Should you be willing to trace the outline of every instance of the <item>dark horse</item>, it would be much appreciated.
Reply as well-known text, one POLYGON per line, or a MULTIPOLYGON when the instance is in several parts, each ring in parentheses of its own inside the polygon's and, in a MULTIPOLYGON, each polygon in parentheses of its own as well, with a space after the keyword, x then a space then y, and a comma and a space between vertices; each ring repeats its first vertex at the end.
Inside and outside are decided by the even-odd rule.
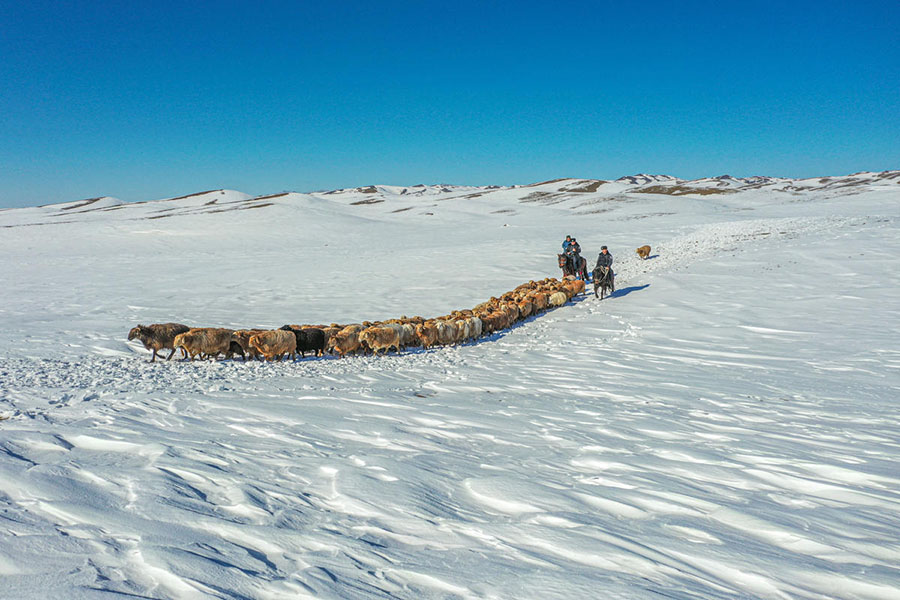
POLYGON ((574 267, 571 263, 566 254, 558 254, 558 264, 563 272, 563 277, 570 276, 575 276, 585 280, 587 279, 587 273, 586 268, 587 262, 584 257, 578 257, 580 260, 580 264, 574 267))
POLYGON ((614 275, 611 268, 599 266, 592 271, 595 297, 599 297, 601 300, 615 290, 614 283, 614 275), (598 288, 600 292, 598 296, 598 288))

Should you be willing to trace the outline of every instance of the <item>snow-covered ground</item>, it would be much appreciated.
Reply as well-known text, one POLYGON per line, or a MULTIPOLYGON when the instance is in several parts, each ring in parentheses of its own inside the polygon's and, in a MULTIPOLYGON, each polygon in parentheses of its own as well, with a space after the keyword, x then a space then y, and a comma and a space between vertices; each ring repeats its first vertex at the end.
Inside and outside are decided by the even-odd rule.
POLYGON ((110 198, 0 212, 0 597, 5 598, 705 598, 900 599, 900 341, 900 172, 807 180, 710 178, 691 182, 643 175, 612 182, 565 180, 517 187, 391 186, 256 198, 238 192, 216 191, 169 200, 127 205, 110 198), (601 244, 608 244, 616 259, 619 290, 604 302, 588 296, 475 343, 378 357, 307 359, 293 363, 147 362, 148 352, 125 337, 136 323, 176 321, 196 326, 248 327, 437 315, 472 306, 526 281, 558 274, 555 255, 565 234, 576 235, 592 265, 601 244), (633 248, 651 243, 652 258, 641 263, 633 248))

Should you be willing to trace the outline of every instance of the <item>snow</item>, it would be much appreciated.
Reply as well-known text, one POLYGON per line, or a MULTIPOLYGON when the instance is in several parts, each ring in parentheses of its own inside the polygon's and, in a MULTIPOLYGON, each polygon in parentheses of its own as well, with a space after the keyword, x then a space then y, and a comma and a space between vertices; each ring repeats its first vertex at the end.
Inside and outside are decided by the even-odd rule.
MULTIPOLYGON (((900 389, 900 351, 893 325, 900 321, 900 177, 891 171, 807 180, 760 178, 727 180, 729 194, 642 194, 645 183, 605 182, 584 193, 591 180, 567 180, 518 187, 405 186, 255 197, 228 189, 134 205, 111 199, 0 211, 0 572, 8 598, 812 598, 889 599, 900 597, 900 439, 895 411, 900 389), (475 343, 375 357, 308 359, 292 363, 148 362, 149 352, 124 338, 136 323, 176 321, 198 326, 242 327, 436 315, 478 304, 527 280, 558 275, 555 254, 565 234, 575 234, 591 261, 602 243, 616 258, 619 291, 602 302, 589 295, 475 343), (640 262, 633 249, 648 242, 651 259, 640 262)), ((691 182, 657 177, 649 185, 701 188, 722 179, 691 182)))

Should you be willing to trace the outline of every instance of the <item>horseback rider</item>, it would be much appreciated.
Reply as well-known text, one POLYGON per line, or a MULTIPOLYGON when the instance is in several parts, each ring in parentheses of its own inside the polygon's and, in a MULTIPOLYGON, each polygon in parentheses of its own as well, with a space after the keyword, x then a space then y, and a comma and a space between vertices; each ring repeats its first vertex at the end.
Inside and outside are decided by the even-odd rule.
POLYGON ((608 276, 613 292, 615 291, 614 274, 612 270, 613 258, 606 245, 603 245, 599 254, 596 265, 594 269, 594 274, 595 280, 600 280, 608 270, 608 276))
POLYGON ((580 257, 581 248, 576 239, 577 238, 572 238, 566 250, 566 255, 570 262, 572 268, 572 272, 577 276, 581 276, 581 255, 580 257))

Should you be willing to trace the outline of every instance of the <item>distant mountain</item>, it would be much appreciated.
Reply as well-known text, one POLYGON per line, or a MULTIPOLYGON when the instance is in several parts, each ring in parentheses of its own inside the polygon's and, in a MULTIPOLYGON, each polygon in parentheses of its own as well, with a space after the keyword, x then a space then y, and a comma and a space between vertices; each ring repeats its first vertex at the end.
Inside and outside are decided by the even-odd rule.
POLYGON ((652 183, 664 183, 677 182, 682 181, 675 177, 667 175, 660 175, 638 174, 637 175, 633 175, 621 177, 615 181, 621 183, 625 183, 633 185, 644 185, 652 183))
POLYGON ((858 194, 868 190, 881 189, 900 190, 900 171, 854 173, 850 175, 802 179, 756 176, 741 178, 725 175, 685 181, 669 175, 636 174, 609 181, 593 179, 561 178, 524 185, 504 186, 471 186, 448 184, 399 186, 393 185, 374 185, 310 193, 286 192, 256 196, 233 190, 211 190, 158 200, 128 203, 107 196, 62 203, 0 211, 0 227, 106 220, 156 220, 192 215, 217 214, 280 207, 284 210, 351 212, 362 217, 419 218, 461 211, 480 214, 513 216, 521 212, 550 206, 585 214, 610 211, 611 203, 644 202, 662 197, 721 199, 737 207, 789 199, 799 194, 814 193, 829 197, 858 194))

